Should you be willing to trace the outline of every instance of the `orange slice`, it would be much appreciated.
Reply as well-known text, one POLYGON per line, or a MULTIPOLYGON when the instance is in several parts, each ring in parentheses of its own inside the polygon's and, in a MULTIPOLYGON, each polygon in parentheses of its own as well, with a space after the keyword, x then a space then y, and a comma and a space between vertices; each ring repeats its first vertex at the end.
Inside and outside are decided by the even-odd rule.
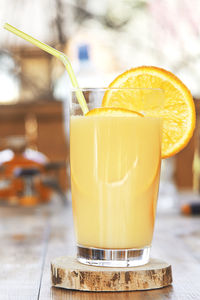
POLYGON ((195 126, 196 117, 194 104, 192 96, 187 87, 173 74, 163 69, 149 66, 141 66, 143 67, 134 68, 127 71, 118 76, 109 86, 111 88, 147 88, 146 92, 148 92, 148 88, 163 89, 165 98, 164 104, 163 108, 161 102, 160 105, 146 96, 147 101, 140 101, 139 99, 144 95, 145 91, 138 90, 137 92, 126 89, 122 92, 122 90, 109 91, 105 93, 102 104, 102 106, 107 107, 107 106, 118 107, 130 109, 136 111, 142 111, 147 115, 161 117, 163 121, 162 154, 162 158, 170 157, 184 148, 192 137, 195 126), (136 94, 138 94, 138 98, 136 100, 136 94))
POLYGON ((102 104, 103 107, 118 107, 136 111, 142 111, 145 115, 161 117, 163 121, 162 154, 162 158, 170 157, 184 148, 192 137, 195 126, 195 122, 196 118, 194 102, 191 94, 187 87, 173 74, 163 69, 150 66, 142 66, 140 67, 131 69, 121 74, 110 84, 109 88, 128 88, 123 90, 109 90, 105 93, 102 104), (159 105, 146 96, 147 101, 140 101, 141 96, 144 96, 145 90, 131 91, 129 88, 146 88, 148 92, 148 88, 162 89, 164 92, 165 99, 163 107, 161 102, 159 105), (138 97, 134 96, 138 93, 138 97))
POLYGON ((122 108, 114 108, 112 107, 104 108, 100 107, 102 108, 97 108, 93 109, 86 114, 86 116, 100 115, 115 116, 133 116, 137 117, 138 116, 143 117, 143 115, 141 113, 126 109, 122 108))

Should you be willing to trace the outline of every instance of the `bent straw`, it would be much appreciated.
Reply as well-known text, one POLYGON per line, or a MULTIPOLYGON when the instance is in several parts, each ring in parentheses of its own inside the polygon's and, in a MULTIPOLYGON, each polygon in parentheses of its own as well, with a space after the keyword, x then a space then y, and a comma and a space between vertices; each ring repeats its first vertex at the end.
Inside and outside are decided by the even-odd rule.
POLYGON ((4 29, 5 29, 11 32, 29 42, 42 49, 43 50, 56 57, 63 63, 68 73, 72 83, 73 87, 77 89, 76 91, 76 95, 79 103, 84 114, 84 115, 89 111, 87 106, 86 101, 82 92, 79 88, 77 80, 68 57, 63 53, 44 43, 23 32, 7 23, 4 24, 4 29))

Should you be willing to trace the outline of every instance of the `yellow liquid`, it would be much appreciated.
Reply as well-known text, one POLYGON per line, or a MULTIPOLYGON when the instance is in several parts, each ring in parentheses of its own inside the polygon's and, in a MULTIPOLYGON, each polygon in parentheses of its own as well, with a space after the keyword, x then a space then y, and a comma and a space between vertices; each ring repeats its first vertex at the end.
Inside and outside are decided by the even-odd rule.
POLYGON ((70 142, 71 180, 73 210, 76 235, 78 244, 91 247, 119 249, 120 248, 140 248, 151 244, 154 226, 160 170, 161 134, 161 122, 158 118, 121 116, 91 116, 87 117, 77 116, 71 117, 70 142))

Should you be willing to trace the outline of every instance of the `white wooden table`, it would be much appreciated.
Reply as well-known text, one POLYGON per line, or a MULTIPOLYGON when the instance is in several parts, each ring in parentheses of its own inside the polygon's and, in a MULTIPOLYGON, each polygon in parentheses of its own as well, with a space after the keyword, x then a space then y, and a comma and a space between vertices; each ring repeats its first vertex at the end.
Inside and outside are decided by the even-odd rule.
POLYGON ((50 262, 52 258, 65 255, 73 255, 75 252, 75 243, 72 222, 72 214, 70 204, 64 208, 59 206, 46 207, 42 207, 35 209, 25 209, 0 207, 0 239, 1 243, 0 250, 0 300, 37 300, 60 299, 64 300, 79 299, 89 300, 92 299, 104 300, 109 299, 159 300, 163 299, 182 300, 200 299, 200 217, 183 217, 174 213, 169 215, 165 214, 160 214, 157 219, 152 251, 152 256, 160 258, 172 264, 173 276, 174 281, 172 286, 158 290, 133 292, 111 293, 98 293, 71 291, 55 288, 51 288, 50 277, 50 262))

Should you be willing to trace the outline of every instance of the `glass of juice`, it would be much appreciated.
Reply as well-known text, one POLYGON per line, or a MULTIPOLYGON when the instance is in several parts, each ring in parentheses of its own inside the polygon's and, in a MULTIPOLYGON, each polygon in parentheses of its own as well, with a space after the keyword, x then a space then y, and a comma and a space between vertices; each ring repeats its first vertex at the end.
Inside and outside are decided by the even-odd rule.
POLYGON ((135 104, 136 110, 138 105, 141 115, 105 114, 83 115, 77 100, 77 90, 72 91, 70 114, 70 150, 71 184, 73 213, 77 245, 77 258, 79 262, 92 265, 110 267, 125 267, 142 265, 148 263, 154 228, 160 172, 161 156, 162 119, 148 115, 148 102, 150 107, 162 109, 164 96, 161 89, 108 89, 97 89, 81 89, 90 110, 101 107, 105 97, 129 97, 135 104), (141 110, 144 102, 145 111, 141 110))

